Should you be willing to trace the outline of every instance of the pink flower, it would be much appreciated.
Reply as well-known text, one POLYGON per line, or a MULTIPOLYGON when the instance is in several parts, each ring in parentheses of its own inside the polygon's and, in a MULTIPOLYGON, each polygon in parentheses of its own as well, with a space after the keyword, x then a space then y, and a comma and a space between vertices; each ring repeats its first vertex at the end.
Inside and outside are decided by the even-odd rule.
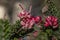
POLYGON ((25 28, 31 29, 35 23, 34 17, 31 16, 30 12, 26 11, 20 4, 19 6, 24 10, 18 14, 18 18, 19 17, 21 22, 20 23, 24 29, 25 28))
POLYGON ((38 23, 42 21, 40 16, 36 16, 35 19, 35 23, 38 23))
POLYGON ((46 19, 46 21, 44 25, 45 27, 50 26, 55 27, 58 23, 58 19, 56 17, 52 16, 48 16, 46 19))

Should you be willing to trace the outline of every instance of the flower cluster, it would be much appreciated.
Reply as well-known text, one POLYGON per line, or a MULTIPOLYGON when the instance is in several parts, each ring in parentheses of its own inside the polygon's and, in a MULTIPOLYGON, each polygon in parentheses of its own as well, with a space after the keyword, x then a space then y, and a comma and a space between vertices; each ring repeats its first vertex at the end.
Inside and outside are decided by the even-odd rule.
POLYGON ((18 15, 18 16, 21 20, 20 24, 21 24, 23 28, 26 28, 31 29, 32 28, 34 24, 41 22, 41 17, 39 16, 33 17, 35 16, 31 16, 31 14, 25 10, 25 11, 20 12, 18 15))
MULTIPOLYGON (((21 7, 23 11, 18 14, 18 18, 19 17, 21 22, 20 23, 24 29, 25 28, 31 29, 35 23, 36 24, 43 22, 41 16, 37 16, 35 17, 30 14, 31 13, 25 10, 24 9, 20 4, 20 8, 21 7)), ((46 27, 50 27, 49 26, 53 28, 57 28, 58 26, 58 19, 56 17, 52 16, 48 16, 45 20, 44 24, 42 24, 46 27)), ((30 7, 30 9, 31 9, 31 8, 30 7)))
MULTIPOLYGON (((25 11, 20 12, 18 16, 21 20, 22 18, 21 22, 20 22, 23 27, 23 28, 27 28, 31 29, 35 23, 36 24, 37 24, 42 22, 42 18, 39 16, 33 17, 35 16, 31 16, 31 14, 25 10, 25 11)), ((57 28, 58 26, 58 19, 56 17, 52 16, 49 16, 45 19, 44 26, 47 27, 51 26, 53 28, 57 28)))
POLYGON ((48 16, 46 19, 44 26, 47 27, 51 26, 53 28, 57 28, 58 26, 58 19, 56 17, 52 16, 48 16))

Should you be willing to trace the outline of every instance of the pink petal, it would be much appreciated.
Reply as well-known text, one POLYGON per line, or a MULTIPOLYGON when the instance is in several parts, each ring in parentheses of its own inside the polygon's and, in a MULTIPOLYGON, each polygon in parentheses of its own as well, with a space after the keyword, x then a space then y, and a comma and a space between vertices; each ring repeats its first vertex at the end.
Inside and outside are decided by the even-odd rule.
POLYGON ((48 21, 49 25, 52 26, 52 22, 50 21, 48 21))
POLYGON ((54 26, 58 24, 59 23, 55 22, 53 24, 54 26))
POLYGON ((55 17, 54 16, 50 17, 52 18, 52 23, 55 19, 55 17))
POLYGON ((53 26, 53 28, 57 28, 58 27, 58 23, 57 25, 53 26))
POLYGON ((47 22, 45 22, 44 26, 47 27, 49 26, 49 23, 47 22))
POLYGON ((54 22, 57 22, 59 20, 56 18, 55 17, 54 22))
POLYGON ((26 24, 22 21, 19 23, 24 26, 26 24))

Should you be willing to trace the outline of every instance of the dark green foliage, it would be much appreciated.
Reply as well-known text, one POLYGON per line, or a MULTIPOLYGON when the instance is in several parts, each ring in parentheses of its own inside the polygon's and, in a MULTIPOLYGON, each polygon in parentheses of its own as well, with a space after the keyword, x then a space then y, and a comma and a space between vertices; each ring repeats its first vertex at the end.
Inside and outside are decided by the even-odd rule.
POLYGON ((33 32, 34 29, 32 28, 32 29, 27 29, 27 30, 21 29, 23 27, 20 25, 20 21, 19 20, 18 21, 17 20, 15 24, 12 25, 12 24, 10 24, 8 20, 2 20, 2 19, 0 19, 0 40, 3 40, 4 39, 4 40, 13 40, 17 38, 26 36, 28 33, 33 32), (21 29, 21 30, 20 29, 21 29), (20 30, 20 31, 19 30, 20 30), (19 32, 18 32, 19 31, 19 32))
POLYGON ((48 7, 48 11, 45 13, 48 15, 56 16, 57 13, 58 15, 58 11, 53 1, 51 0, 47 0, 48 7))
POLYGON ((0 40, 4 40, 2 39, 7 40, 8 40, 9 36, 11 33, 11 28, 12 28, 8 20, 4 20, 0 19, 0 40))

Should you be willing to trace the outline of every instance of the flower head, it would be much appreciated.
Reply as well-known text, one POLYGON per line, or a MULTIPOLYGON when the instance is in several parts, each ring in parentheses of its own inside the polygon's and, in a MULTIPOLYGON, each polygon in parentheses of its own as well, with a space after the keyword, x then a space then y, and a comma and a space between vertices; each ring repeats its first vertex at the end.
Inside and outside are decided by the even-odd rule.
POLYGON ((53 28, 57 28, 58 26, 57 27, 58 23, 58 19, 56 17, 52 16, 48 16, 46 19, 44 26, 47 27, 48 26, 52 26, 53 28))

